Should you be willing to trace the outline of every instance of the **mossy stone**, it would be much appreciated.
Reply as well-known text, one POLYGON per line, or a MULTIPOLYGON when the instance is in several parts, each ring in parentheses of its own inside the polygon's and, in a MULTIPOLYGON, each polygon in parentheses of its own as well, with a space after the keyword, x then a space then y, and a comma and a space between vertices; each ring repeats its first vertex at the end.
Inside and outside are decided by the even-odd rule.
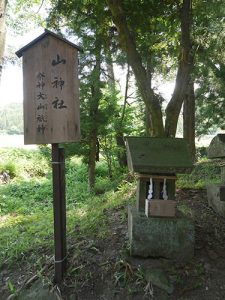
POLYGON ((184 215, 180 215, 176 217, 167 218, 155 217, 146 217, 142 212, 138 212, 136 208, 129 207, 128 212, 128 224, 130 247, 131 255, 143 257, 162 257, 174 260, 174 261, 183 262, 190 260, 194 254, 194 249, 195 235, 194 224, 192 220, 184 215))

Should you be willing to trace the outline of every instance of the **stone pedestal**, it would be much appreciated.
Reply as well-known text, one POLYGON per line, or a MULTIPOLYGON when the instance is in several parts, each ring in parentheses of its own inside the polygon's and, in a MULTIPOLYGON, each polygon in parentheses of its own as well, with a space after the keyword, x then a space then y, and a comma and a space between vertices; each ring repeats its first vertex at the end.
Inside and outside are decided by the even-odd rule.
POLYGON ((130 207, 128 209, 128 225, 130 246, 131 255, 145 257, 162 257, 174 260, 175 261, 182 262, 190 260, 194 254, 194 225, 192 220, 182 215, 172 218, 150 217, 146 217, 144 213, 138 212, 136 208, 130 207))
POLYGON ((207 186, 207 193, 208 203, 210 207, 212 207, 215 212, 224 217, 225 217, 225 185, 219 184, 217 185, 211 185, 207 186))

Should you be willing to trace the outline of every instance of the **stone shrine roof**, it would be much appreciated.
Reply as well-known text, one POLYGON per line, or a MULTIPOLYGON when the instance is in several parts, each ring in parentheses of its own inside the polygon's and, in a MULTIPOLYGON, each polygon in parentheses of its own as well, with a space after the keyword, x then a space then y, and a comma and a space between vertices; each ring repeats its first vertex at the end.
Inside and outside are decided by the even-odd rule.
POLYGON ((128 164, 129 170, 135 172, 146 174, 167 174, 186 173, 190 173, 193 167, 190 151, 187 143, 185 139, 179 138, 171 138, 149 137, 127 137, 126 141, 128 164))

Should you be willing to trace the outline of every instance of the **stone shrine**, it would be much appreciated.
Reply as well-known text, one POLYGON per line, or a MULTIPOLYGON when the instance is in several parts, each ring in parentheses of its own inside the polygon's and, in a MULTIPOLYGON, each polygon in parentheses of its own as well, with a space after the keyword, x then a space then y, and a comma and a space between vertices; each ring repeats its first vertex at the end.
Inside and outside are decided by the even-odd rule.
POLYGON ((160 138, 138 137, 127 137, 126 141, 128 165, 130 171, 136 173, 138 177, 137 184, 137 194, 136 207, 129 207, 128 214, 129 237, 131 248, 131 255, 146 257, 150 256, 155 257, 165 257, 180 261, 184 261, 189 259, 193 256, 194 250, 194 226, 192 221, 176 210, 175 189, 176 174, 181 173, 190 173, 193 167, 188 146, 184 139, 176 138, 160 138))

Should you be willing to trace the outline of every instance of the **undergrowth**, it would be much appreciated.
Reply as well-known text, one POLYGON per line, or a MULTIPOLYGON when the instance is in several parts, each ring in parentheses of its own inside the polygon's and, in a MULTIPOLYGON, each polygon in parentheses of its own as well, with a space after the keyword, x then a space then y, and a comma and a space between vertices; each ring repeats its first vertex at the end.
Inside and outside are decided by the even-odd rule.
MULTIPOLYGON (((43 148, 40 150, 4 149, 0 149, 0 172, 7 171, 11 178, 9 183, 0 185, 0 266, 3 262, 8 264, 23 257, 35 257, 35 254, 48 250, 53 254, 53 220, 52 197, 52 179, 50 161, 50 154, 48 148, 43 148)), ((66 181, 67 215, 67 236, 75 238, 79 236, 94 236, 103 237, 111 232, 107 224, 107 212, 116 207, 126 206, 130 201, 134 201, 135 195, 136 184, 132 177, 115 169, 113 178, 108 178, 107 164, 103 161, 97 163, 96 174, 96 186, 94 191, 89 192, 87 182, 87 166, 77 157, 66 158, 66 181)), ((191 174, 178 175, 177 188, 203 188, 209 183, 213 183, 220 182, 220 161, 212 162, 205 160, 196 164, 191 174)))
MULTIPOLYGON (((3 263, 10 263, 17 259, 21 258, 31 251, 33 258, 35 253, 40 253, 42 249, 53 247, 53 220, 52 197, 52 178, 48 155, 43 156, 41 152, 37 150, 26 151, 17 149, 9 150, 0 150, 1 158, 3 154, 7 154, 5 161, 9 160, 14 166, 15 172, 9 183, 0 185, 0 265, 3 263), (40 176, 39 166, 46 171, 44 175, 40 176), (35 170, 37 176, 33 176, 35 170), (14 161, 11 159, 15 155, 14 161)), ((106 210, 129 202, 134 192, 134 184, 125 180, 126 175, 118 172, 112 180, 107 177, 107 168, 105 163, 101 162, 97 164, 96 173, 96 190, 91 192, 88 190, 87 179, 87 166, 82 163, 80 159, 74 157, 66 160, 66 186, 67 208, 67 235, 74 235, 74 228, 79 225, 79 234, 87 236, 90 235, 104 236, 108 232, 106 210)))
POLYGON ((206 188, 207 185, 212 184, 217 184, 221 182, 221 160, 217 160, 211 161, 213 160, 202 159, 204 160, 201 160, 195 164, 191 174, 182 174, 178 175, 177 186, 179 188, 195 188, 197 189, 202 188, 206 188))

